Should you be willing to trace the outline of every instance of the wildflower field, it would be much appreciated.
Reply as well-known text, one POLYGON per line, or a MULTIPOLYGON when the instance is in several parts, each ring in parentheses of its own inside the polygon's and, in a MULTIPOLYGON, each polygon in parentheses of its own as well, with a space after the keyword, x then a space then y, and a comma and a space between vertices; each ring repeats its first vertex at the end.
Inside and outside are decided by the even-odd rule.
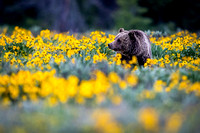
POLYGON ((16 27, 11 35, 4 29, 0 34, 0 133, 6 132, 21 133, 31 132, 35 133, 42 132, 103 132, 109 133, 136 132, 186 132, 199 132, 200 112, 200 35, 186 31, 181 31, 171 35, 158 32, 146 32, 150 38, 153 58, 148 60, 143 67, 138 66, 136 56, 128 63, 120 60, 121 56, 108 48, 107 45, 114 40, 115 35, 99 31, 90 32, 81 34, 57 33, 49 30, 42 30, 39 35, 34 35, 28 30, 16 27))

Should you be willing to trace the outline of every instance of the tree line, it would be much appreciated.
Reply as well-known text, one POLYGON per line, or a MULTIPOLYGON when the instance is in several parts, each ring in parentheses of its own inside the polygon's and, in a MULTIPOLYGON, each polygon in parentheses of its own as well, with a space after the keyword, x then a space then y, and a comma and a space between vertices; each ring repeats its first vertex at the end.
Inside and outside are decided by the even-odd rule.
POLYGON ((167 29, 172 30, 176 30, 177 27, 182 29, 186 29, 194 31, 199 31, 200 27, 200 14, 199 16, 200 2, 197 0, 150 0, 152 1, 146 0, 8 0, 0 0, 0 25, 16 25, 24 27, 29 27, 37 25, 43 28, 47 28, 52 30, 56 30, 62 32, 66 31, 81 32, 88 30, 92 30, 96 29, 105 30, 115 29, 121 27, 128 29, 140 29, 144 30, 153 29, 163 30, 167 29))

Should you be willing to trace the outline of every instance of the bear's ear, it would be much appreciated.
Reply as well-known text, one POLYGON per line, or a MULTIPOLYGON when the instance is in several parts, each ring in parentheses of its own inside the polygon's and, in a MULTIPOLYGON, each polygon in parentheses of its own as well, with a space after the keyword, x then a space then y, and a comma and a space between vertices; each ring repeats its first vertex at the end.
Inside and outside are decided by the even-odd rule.
POLYGON ((135 41, 136 40, 135 35, 135 31, 131 30, 130 30, 128 34, 131 40, 135 41))
POLYGON ((124 32, 125 31, 124 28, 120 28, 118 32, 121 33, 119 32, 124 32))

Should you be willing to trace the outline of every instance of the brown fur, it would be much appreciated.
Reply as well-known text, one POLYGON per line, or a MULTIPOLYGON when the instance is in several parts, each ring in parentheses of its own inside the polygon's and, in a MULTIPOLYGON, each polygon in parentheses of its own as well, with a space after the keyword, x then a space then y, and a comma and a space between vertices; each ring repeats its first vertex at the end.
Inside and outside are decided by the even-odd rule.
POLYGON ((136 56, 138 61, 139 65, 144 65, 145 61, 146 63, 147 58, 151 58, 152 57, 151 50, 151 45, 149 39, 145 33, 143 31, 139 30, 132 30, 128 31, 123 29, 124 28, 120 28, 119 31, 119 32, 116 36, 113 42, 109 44, 108 45, 109 48, 122 54, 122 59, 120 60, 126 60, 127 62, 131 60, 132 58, 132 56, 136 56))

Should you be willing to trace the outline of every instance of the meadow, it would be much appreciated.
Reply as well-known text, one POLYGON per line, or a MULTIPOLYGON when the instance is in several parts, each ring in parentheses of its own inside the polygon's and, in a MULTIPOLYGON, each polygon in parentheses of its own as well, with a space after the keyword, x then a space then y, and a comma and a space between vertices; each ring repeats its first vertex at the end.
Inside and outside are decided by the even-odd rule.
POLYGON ((200 34, 192 33, 188 31, 181 31, 171 35, 156 31, 147 31, 146 34, 150 37, 153 59, 148 59, 144 66, 138 66, 136 56, 128 63, 120 60, 121 55, 109 49, 107 45, 114 40, 115 35, 99 31, 88 32, 82 34, 56 33, 55 31, 43 30, 38 35, 34 35, 28 30, 16 26, 12 33, 8 34, 5 28, 0 35, 0 132, 13 132, 17 133, 36 132, 100 132, 112 133, 133 132, 181 132, 185 133, 190 132, 199 132, 200 114, 200 34))

